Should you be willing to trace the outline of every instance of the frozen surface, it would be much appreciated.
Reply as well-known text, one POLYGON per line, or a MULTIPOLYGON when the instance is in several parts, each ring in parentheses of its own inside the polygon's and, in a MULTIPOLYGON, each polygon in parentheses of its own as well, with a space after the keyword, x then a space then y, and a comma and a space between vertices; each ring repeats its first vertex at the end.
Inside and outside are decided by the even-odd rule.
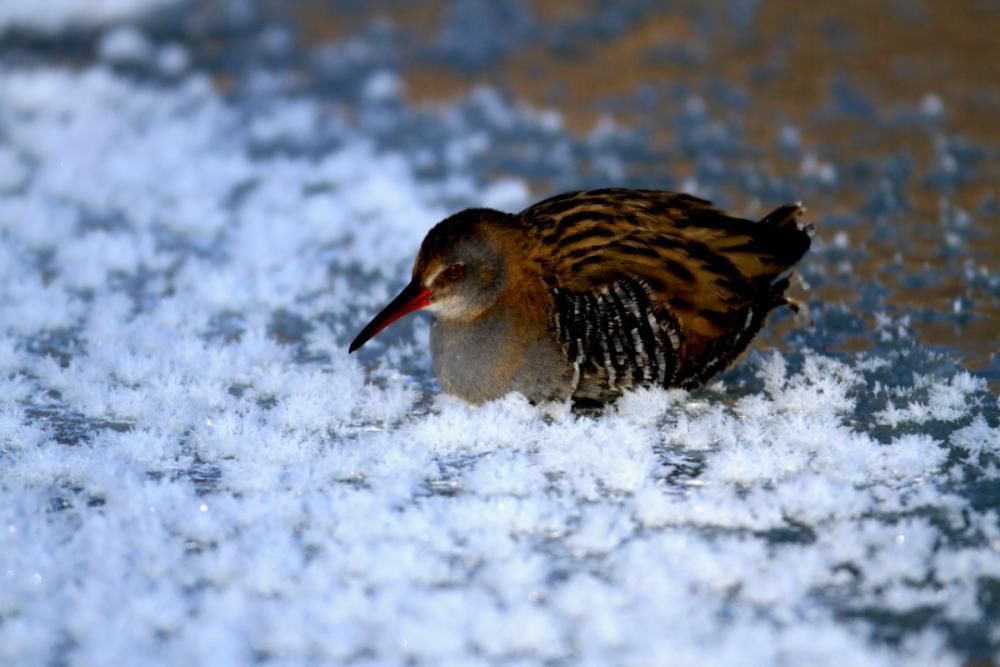
POLYGON ((0 35, 8 31, 18 31, 30 34, 52 35, 68 30, 97 28, 125 20, 137 19, 149 13, 174 5, 181 4, 189 0, 7 0, 0 4, 0 35))
MULTIPOLYGON (((531 197, 519 177, 480 178, 483 161, 504 153, 503 133, 518 131, 546 150, 542 166, 556 181, 571 180, 573 156, 594 154, 610 175, 631 136, 607 123, 574 144, 553 113, 531 109, 481 88, 433 120, 404 108, 398 79, 377 59, 357 83, 361 120, 304 96, 265 101, 280 80, 253 79, 246 98, 222 98, 203 73, 162 75, 156 41, 130 28, 113 28, 96 46, 100 59, 124 67, 149 66, 156 81, 105 65, 6 67, 0 74, 0 652, 2 664, 507 664, 674 665, 954 665, 995 654, 1000 643, 1000 434, 997 399, 984 380, 914 341, 908 316, 880 316, 866 355, 830 351, 821 333, 801 332, 788 352, 757 353, 714 385, 698 392, 639 391, 600 414, 570 414, 564 406, 536 408, 515 395, 475 410, 438 395, 429 371, 426 322, 402 327, 351 357, 344 349, 357 328, 400 285, 426 228, 455 208, 481 202, 516 210, 531 197)), ((816 306, 817 332, 851 327, 845 308, 816 306)), ((835 180, 835 167, 804 157, 802 179, 835 180)), ((842 260, 847 241, 819 249, 817 263, 842 260)))

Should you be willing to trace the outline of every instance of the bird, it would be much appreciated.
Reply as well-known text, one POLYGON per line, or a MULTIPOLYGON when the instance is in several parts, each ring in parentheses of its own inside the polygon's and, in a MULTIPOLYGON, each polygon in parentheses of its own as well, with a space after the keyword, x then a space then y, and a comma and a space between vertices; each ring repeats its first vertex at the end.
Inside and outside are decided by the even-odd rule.
POLYGON ((571 400, 574 405, 607 404, 638 387, 695 388, 732 364, 747 348, 772 310, 783 305, 797 311, 798 304, 784 295, 795 268, 810 247, 815 228, 804 221, 801 203, 780 206, 757 222, 728 215, 708 201, 692 195, 652 189, 604 188, 569 192, 550 197, 516 214, 485 208, 466 208, 433 226, 422 241, 407 286, 363 328, 348 348, 351 354, 400 317, 422 308, 434 316, 430 334, 432 365, 441 390, 477 405, 517 391, 534 403, 571 400))

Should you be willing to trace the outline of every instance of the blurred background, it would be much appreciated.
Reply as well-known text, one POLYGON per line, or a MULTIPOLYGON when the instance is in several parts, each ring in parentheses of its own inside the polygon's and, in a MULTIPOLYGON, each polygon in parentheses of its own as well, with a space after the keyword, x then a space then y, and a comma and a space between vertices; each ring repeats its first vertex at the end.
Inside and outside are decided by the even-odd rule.
MULTIPOLYGON (((911 314, 921 341, 953 351, 1000 388, 1000 286, 995 275, 1000 265, 1000 41, 1000 3, 983 0, 948 2, 897 0, 809 3, 779 0, 601 2, 526 0, 491 2, 301 2, 292 9, 289 28, 294 40, 315 52, 332 40, 353 40, 362 53, 360 35, 370 35, 382 66, 398 73, 405 101, 431 110, 486 85, 537 109, 555 111, 559 126, 582 147, 569 143, 573 168, 554 166, 566 144, 541 141, 535 136, 510 136, 481 158, 482 178, 526 177, 537 198, 565 189, 615 184, 692 191, 751 217, 785 201, 804 200, 820 231, 824 274, 815 294, 823 303, 846 303, 870 326, 876 308, 911 314), (595 158, 585 144, 614 126, 628 131, 615 149, 595 158)), ((326 88, 334 96, 348 87, 320 67, 303 68, 302 89, 326 88)), ((851 350, 866 349, 869 340, 850 323, 841 344, 851 350)))
MULTIPOLYGON (((608 185, 656 187, 689 191, 752 218, 786 201, 804 201, 821 234, 806 273, 814 305, 843 309, 810 339, 812 345, 848 351, 869 349, 876 313, 909 317, 919 341, 956 356, 1000 388, 1000 364, 996 356, 1000 326, 1000 124, 1000 86, 998 82, 1000 2, 989 0, 808 3, 780 0, 673 1, 499 0, 409 1, 152 0, 96 3, 70 29, 23 6, 0 9, 1 57, 11 63, 101 61, 140 79, 163 80, 194 70, 210 73, 213 85, 249 112, 306 98, 326 110, 306 142, 263 127, 258 134, 260 152, 321 153, 336 143, 345 124, 367 135, 383 150, 411 154, 425 177, 439 177, 450 163, 467 160, 469 176, 484 187, 495 185, 499 203, 523 204, 563 190, 608 185), (101 24, 132 12, 134 20, 108 31, 101 24), (510 179, 528 186, 526 194, 503 189, 510 179)), ((455 208, 485 203, 467 194, 454 197, 455 208)), ((779 325, 768 337, 778 341, 787 331, 779 325)))

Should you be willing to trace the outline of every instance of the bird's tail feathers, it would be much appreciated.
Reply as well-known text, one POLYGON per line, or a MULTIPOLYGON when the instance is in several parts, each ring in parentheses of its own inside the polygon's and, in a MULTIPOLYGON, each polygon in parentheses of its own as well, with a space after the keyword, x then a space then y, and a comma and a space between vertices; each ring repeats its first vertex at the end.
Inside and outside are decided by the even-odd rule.
POLYGON ((758 224, 777 231, 794 230, 807 234, 811 240, 815 234, 815 226, 801 218, 807 210, 800 201, 794 204, 789 204, 778 207, 760 220, 758 224))

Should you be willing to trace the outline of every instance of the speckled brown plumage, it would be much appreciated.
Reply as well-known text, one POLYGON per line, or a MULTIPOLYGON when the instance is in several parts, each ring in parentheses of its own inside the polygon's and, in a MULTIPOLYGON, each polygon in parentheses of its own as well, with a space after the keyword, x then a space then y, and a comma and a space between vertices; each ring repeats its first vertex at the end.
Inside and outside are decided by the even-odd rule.
POLYGON ((420 249, 408 290, 370 324, 351 345, 353 350, 398 316, 423 304, 438 316, 431 334, 435 369, 443 388, 476 403, 518 389, 534 400, 575 398, 608 402, 634 386, 696 386, 732 363, 748 345, 774 307, 788 303, 783 296, 791 270, 809 248, 811 228, 800 224, 800 206, 782 206, 757 223, 729 216, 705 201, 688 195, 653 190, 603 189, 568 193, 547 199, 515 215, 484 209, 470 209, 450 217, 431 230, 420 249))

